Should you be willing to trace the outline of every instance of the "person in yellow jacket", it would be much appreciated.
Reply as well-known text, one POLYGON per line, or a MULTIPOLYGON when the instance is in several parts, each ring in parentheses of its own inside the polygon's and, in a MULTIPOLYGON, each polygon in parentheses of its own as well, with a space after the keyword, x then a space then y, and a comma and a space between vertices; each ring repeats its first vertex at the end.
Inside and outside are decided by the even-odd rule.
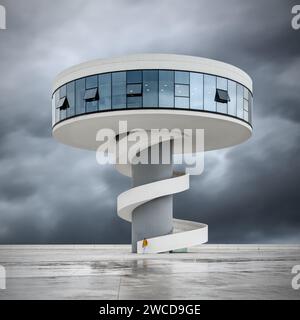
POLYGON ((143 253, 145 253, 145 251, 148 245, 148 240, 145 238, 144 238, 142 243, 143 253))

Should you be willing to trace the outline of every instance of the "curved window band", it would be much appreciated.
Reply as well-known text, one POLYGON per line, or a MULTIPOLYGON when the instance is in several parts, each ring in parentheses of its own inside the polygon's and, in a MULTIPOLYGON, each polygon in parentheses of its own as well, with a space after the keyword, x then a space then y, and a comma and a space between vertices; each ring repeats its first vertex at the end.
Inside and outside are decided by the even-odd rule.
POLYGON ((53 95, 52 109, 53 125, 63 120, 82 114, 116 110, 148 108, 179 109, 186 109, 194 111, 206 111, 226 115, 240 119, 250 124, 252 123, 252 116, 253 98, 251 92, 245 87, 240 84, 228 79, 216 76, 201 73, 171 70, 147 70, 124 71, 107 73, 90 76, 72 81, 58 88, 53 95))

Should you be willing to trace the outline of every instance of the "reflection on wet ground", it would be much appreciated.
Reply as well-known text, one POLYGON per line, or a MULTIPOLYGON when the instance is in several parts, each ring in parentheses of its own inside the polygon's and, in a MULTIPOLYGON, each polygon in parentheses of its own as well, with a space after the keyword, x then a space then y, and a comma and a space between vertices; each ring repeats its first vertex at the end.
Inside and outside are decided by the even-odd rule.
POLYGON ((126 245, 109 246, 105 245, 89 246, 64 246, 0 246, 0 264, 5 266, 7 275, 6 290, 0 290, 0 299, 300 299, 300 290, 294 290, 291 286, 292 277, 291 270, 293 266, 300 263, 300 246, 256 245, 205 245, 190 249, 188 253, 161 254, 151 255, 138 255, 130 253, 130 246, 126 245))

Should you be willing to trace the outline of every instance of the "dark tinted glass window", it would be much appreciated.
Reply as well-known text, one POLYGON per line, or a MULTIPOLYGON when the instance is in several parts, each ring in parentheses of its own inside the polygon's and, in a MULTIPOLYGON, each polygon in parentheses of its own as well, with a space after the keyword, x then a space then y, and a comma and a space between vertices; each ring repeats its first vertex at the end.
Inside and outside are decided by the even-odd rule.
POLYGON ((75 83, 76 89, 76 104, 75 106, 76 114, 80 114, 85 113, 85 102, 84 98, 85 90, 85 78, 76 80, 76 85, 75 83))
POLYGON ((249 101, 245 99, 244 100, 244 110, 248 111, 249 107, 249 101))
POLYGON ((184 108, 188 109, 189 107, 189 98, 181 97, 175 97, 175 108, 184 108))
POLYGON ((217 112, 223 113, 227 114, 227 102, 230 100, 229 97, 227 90, 227 79, 221 78, 222 77, 217 77, 217 85, 216 98, 217 104, 217 112))
POLYGON ((126 108, 126 72, 114 72, 116 73, 112 73, 112 107, 113 109, 117 109, 126 108))
POLYGON ((64 98, 60 98, 58 102, 58 107, 60 110, 64 110, 68 108, 69 106, 68 102, 67 97, 62 97, 64 98))
POLYGON ((248 94, 248 89, 244 87, 244 99, 248 100, 249 99, 248 94))
POLYGON ((127 99, 127 108, 141 108, 142 106, 142 97, 140 96, 128 96, 127 99))
POLYGON ((217 87, 218 89, 227 90, 227 79, 219 77, 217 77, 217 87))
POLYGON ((111 73, 109 73, 105 74, 99 75, 99 109, 100 111, 103 110, 111 109, 111 73))
POLYGON ((230 80, 228 80, 228 94, 230 98, 230 100, 228 103, 228 114, 235 116, 236 116, 236 103, 237 105, 236 96, 236 83, 230 80))
POLYGON ((61 87, 60 86, 59 93, 59 97, 61 98, 66 97, 66 85, 65 85, 61 87))
POLYGON ((58 108, 58 104, 60 99, 59 94, 59 90, 57 90, 54 95, 55 103, 55 118, 56 122, 60 121, 60 109, 58 108))
POLYGON ((66 84, 59 89, 59 94, 60 98, 59 102, 60 116, 60 120, 62 120, 66 118, 67 116, 67 112, 66 110, 68 106, 68 103, 66 97, 66 84))
POLYGON ((215 92, 216 94, 216 77, 214 76, 208 75, 204 75, 204 109, 210 111, 216 111, 215 92))
POLYGON ((249 106, 248 119, 250 120, 247 120, 251 123, 252 123, 253 111, 253 98, 250 92, 249 93, 249 106))
POLYGON ((143 71, 143 107, 147 108, 148 107, 158 107, 158 71, 156 70, 147 70, 143 71))
POLYGON ((175 73, 175 83, 182 84, 189 84, 189 72, 177 71, 175 73))
POLYGON ((52 109, 53 124, 64 119, 83 113, 114 109, 137 108, 154 108, 158 107, 167 108, 175 108, 202 110, 222 113, 231 115, 252 123, 252 95, 247 88, 233 81, 224 78, 211 75, 192 72, 165 70, 131 70, 102 74, 91 76, 73 81, 62 86, 53 94, 52 109))
POLYGON ((243 105, 244 109, 244 119, 245 121, 249 121, 249 102, 248 89, 244 88, 244 102, 243 100, 244 107, 243 105))
POLYGON ((71 116, 75 115, 75 81, 73 81, 67 84, 67 97, 69 105, 69 108, 67 110, 67 117, 71 117, 71 116))
POLYGON ((98 103, 99 97, 98 92, 98 88, 94 88, 90 89, 87 89, 85 92, 84 100, 86 101, 86 112, 94 112, 98 110, 98 103))
POLYGON ((92 100, 94 101, 86 101, 86 112, 94 112, 98 110, 98 101, 96 100, 92 100))
POLYGON ((215 99, 218 103, 225 104, 229 101, 230 101, 230 98, 227 91, 228 90, 218 89, 217 88, 216 93, 215 99))
POLYGON ((162 107, 174 107, 174 71, 159 71, 159 106, 162 107))
POLYGON ((86 88, 88 89, 92 88, 96 88, 98 85, 97 78, 98 78, 96 74, 95 76, 91 76, 86 78, 86 88))
POLYGON ((230 101, 228 101, 228 114, 233 115, 231 116, 236 116, 236 83, 230 80, 228 80, 228 94, 230 98, 230 101))
POLYGON ((52 110, 51 108, 52 112, 52 126, 54 125, 56 121, 55 116, 56 111, 55 100, 55 94, 53 94, 52 99, 52 110))
POLYGON ((86 112, 94 112, 98 110, 98 78, 95 74, 95 76, 91 76, 86 78, 86 88, 87 90, 85 92, 84 98, 86 106, 86 112))
POLYGON ((142 81, 142 71, 127 71, 127 83, 141 83, 142 81))
MULTIPOLYGON (((62 120, 66 118, 66 112, 67 112, 66 110, 67 108, 63 106, 59 108, 60 112, 60 120, 62 120)), ((66 98, 64 98, 60 99, 60 100, 59 104, 62 105, 62 102, 61 101, 64 100, 66 100, 66 98)), ((64 101, 63 104, 65 104, 64 101)))
POLYGON ((191 109, 203 109, 203 74, 197 73, 190 73, 190 105, 191 109))
POLYGON ((176 84, 175 87, 175 96, 184 97, 189 97, 189 85, 176 84))
POLYGON ((245 121, 249 121, 249 93, 248 89, 244 87, 244 99, 243 103, 244 111, 244 119, 245 121))
POLYGON ((237 84, 237 117, 241 118, 242 120, 243 118, 243 87, 239 84, 237 84))
POLYGON ((127 84, 127 96, 141 96, 142 94, 142 84, 127 84))
POLYGON ((89 101, 94 101, 99 99, 98 90, 98 88, 91 88, 93 89, 88 89, 85 91, 84 100, 89 101))

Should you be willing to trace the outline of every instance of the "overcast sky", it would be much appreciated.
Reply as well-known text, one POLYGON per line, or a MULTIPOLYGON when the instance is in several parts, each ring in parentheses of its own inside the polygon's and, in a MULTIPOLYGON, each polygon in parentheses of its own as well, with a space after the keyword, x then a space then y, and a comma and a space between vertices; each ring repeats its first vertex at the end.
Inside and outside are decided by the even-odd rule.
POLYGON ((291 8, 297 1, 278 0, 262 1, 226 1, 140 0, 64 0, 60 1, 38 0, 0 0, 7 10, 7 30, 0 30, 0 243, 130 243, 130 224, 116 217, 116 196, 131 187, 130 179, 121 175, 111 166, 98 166, 93 152, 75 149, 58 143, 51 137, 51 92, 52 82, 57 73, 72 65, 92 59, 151 52, 185 54, 211 58, 234 64, 249 73, 254 82, 254 133, 252 138, 242 145, 220 151, 208 152, 205 157, 205 172, 200 176, 192 176, 190 190, 174 197, 174 217, 209 223, 209 243, 300 243, 300 90, 299 86, 300 62, 300 32, 291 28, 291 8))

